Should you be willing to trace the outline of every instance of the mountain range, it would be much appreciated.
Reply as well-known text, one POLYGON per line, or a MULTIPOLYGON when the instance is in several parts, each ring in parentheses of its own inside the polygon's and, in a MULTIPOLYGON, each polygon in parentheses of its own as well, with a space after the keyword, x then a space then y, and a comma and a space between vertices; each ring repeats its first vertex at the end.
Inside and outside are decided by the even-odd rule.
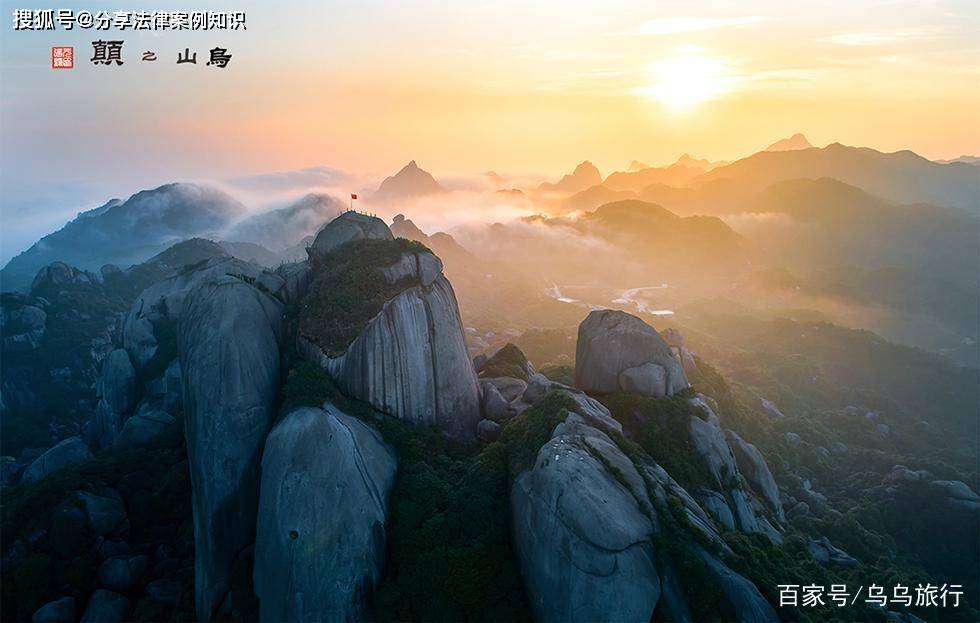
POLYGON ((884 198, 903 203, 924 203, 967 210, 975 214, 980 213, 980 178, 975 167, 964 163, 940 164, 926 159, 910 151, 887 153, 868 148, 851 147, 835 143, 823 148, 810 148, 777 152, 765 151, 702 174, 693 180, 694 185, 721 179, 731 179, 751 191, 758 191, 776 182, 801 178, 832 178, 863 189, 884 198))
MULTIPOLYGON (((469 312, 480 309, 478 293, 493 273, 494 289, 508 292, 500 300, 512 301, 556 282, 632 283, 649 280, 700 284, 703 275, 718 286, 727 281, 746 279, 756 270, 782 266, 805 291, 915 314, 902 322, 909 329, 924 315, 943 326, 939 341, 913 342, 932 348, 952 343, 957 335, 973 336, 976 242, 977 220, 969 211, 977 176, 972 164, 936 164, 906 151, 892 154, 834 144, 827 147, 763 152, 729 164, 682 156, 673 165, 612 173, 602 182, 597 168, 586 160, 555 184, 547 184, 549 214, 576 214, 576 218, 536 217, 519 224, 487 224, 478 237, 425 236, 406 219, 391 225, 395 232, 436 247, 464 293, 460 302, 469 312), (527 263, 539 266, 537 278, 516 277, 527 263), (941 292, 959 303, 945 307, 937 301, 941 292), (882 279, 874 288, 868 286, 872 274, 882 279), (577 247, 591 248, 588 255, 576 255, 577 247), (859 289, 876 293, 870 298, 858 295, 859 289), (948 197, 965 201, 965 210, 948 197)), ((345 203, 323 193, 311 193, 284 207, 253 215, 229 194, 196 184, 175 183, 135 194, 125 202, 115 199, 83 213, 12 260, 1 273, 5 290, 27 288, 39 269, 57 259, 84 270, 98 271, 105 263, 125 267, 145 260, 176 240, 199 236, 217 241, 228 254, 269 267, 305 259, 318 229, 344 211, 345 203)), ((413 161, 382 182, 375 196, 407 199, 448 193, 436 179, 413 161)), ((557 313, 534 295, 535 306, 557 313)), ((909 331, 888 334, 904 341, 909 331)), ((525 203, 534 195, 512 194, 525 203)), ((494 305, 499 316, 508 305, 494 305)))
POLYGON ((55 261, 62 261, 86 270, 97 270, 105 264, 115 264, 123 267, 140 262, 181 240, 195 236, 218 237, 221 231, 246 214, 246 207, 228 194, 214 188, 191 183, 174 183, 138 192, 124 202, 114 200, 100 207, 81 214, 61 229, 42 238, 28 249, 9 261, 0 274, 3 290, 12 290, 27 286, 41 267, 55 261))
POLYGON ((764 152, 724 166, 683 157, 671 166, 601 175, 587 160, 557 183, 514 191, 451 192, 413 162, 380 184, 372 210, 397 214, 390 223, 319 193, 256 215, 224 192, 193 184, 171 184, 85 211, 8 264, 0 297, 0 494, 2 620, 62 621, 291 620, 464 621, 867 621, 980 620, 978 429, 978 215, 950 200, 967 195, 963 171, 976 167, 833 145, 764 152), (962 586, 963 605, 947 609, 894 602, 796 607, 783 602, 785 585, 962 586), (34 269, 27 288, 9 289, 34 269))

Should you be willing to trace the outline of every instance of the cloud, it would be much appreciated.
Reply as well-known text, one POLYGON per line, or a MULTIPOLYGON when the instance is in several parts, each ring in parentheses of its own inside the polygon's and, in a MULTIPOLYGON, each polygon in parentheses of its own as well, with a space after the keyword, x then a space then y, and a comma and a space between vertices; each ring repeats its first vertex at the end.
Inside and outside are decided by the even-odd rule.
POLYGON ((754 15, 752 16, 741 16, 722 18, 710 18, 688 17, 681 16, 649 20, 640 26, 640 34, 663 35, 669 35, 702 31, 730 27, 757 24, 768 20, 769 18, 762 16, 754 15))
POLYGON ((250 191, 268 192, 273 191, 288 191, 303 188, 337 186, 350 182, 351 176, 345 171, 325 166, 318 166, 299 170, 264 173, 243 176, 228 180, 228 184, 250 191))
POLYGON ((838 45, 851 46, 873 46, 889 44, 921 37, 924 33, 919 31, 907 30, 900 31, 869 31, 842 33, 821 38, 820 41, 838 45))

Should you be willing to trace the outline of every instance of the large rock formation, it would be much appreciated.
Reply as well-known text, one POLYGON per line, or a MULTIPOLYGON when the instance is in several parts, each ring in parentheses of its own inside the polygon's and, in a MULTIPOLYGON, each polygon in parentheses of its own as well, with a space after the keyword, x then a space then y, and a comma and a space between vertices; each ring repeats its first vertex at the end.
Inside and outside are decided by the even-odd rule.
POLYGON ((81 619, 81 623, 118 623, 128 620, 132 607, 130 600, 124 596, 106 589, 98 589, 93 594, 81 619))
POLYGON ((276 270, 276 274, 280 276, 285 282, 283 293, 284 297, 288 302, 301 300, 305 294, 309 286, 312 270, 308 261, 300 261, 280 265, 276 270))
POLYGON ((71 284, 90 284, 97 281, 97 277, 91 272, 79 269, 62 261, 56 261, 39 269, 31 283, 31 291, 71 284))
POLYGON ((100 380, 97 386, 97 394, 100 398, 88 434, 89 443, 97 448, 105 448, 112 445, 122 429, 125 417, 134 406, 136 386, 136 372, 125 349, 120 348, 112 351, 103 363, 100 380))
POLYGON ((636 316, 618 310, 599 310, 591 312, 579 326, 575 367, 575 386, 593 393, 631 392, 653 397, 676 394, 689 386, 683 367, 656 330, 636 316))
POLYGON ((197 614, 201 620, 211 619, 223 604, 234 559, 253 541, 259 494, 259 464, 262 447, 276 412, 279 384, 279 342, 283 303, 246 279, 226 274, 203 282, 182 296, 183 310, 180 317, 178 341, 183 384, 185 426, 192 485, 195 540, 195 586, 197 614))
POLYGON ((535 368, 520 349, 513 344, 508 342, 487 359, 480 372, 481 378, 507 377, 518 379, 526 383, 535 372, 535 368))
POLYGON ((735 432, 731 430, 726 430, 726 439, 734 454, 738 468, 745 477, 755 492, 763 498, 780 520, 784 519, 784 513, 777 485, 761 452, 752 444, 744 440, 735 432))
POLYGON ((170 336, 170 332, 165 328, 174 326, 181 317, 188 294, 202 283, 232 275, 277 299, 283 299, 284 279, 254 264, 225 255, 206 259, 189 269, 154 284, 142 292, 133 304, 123 326, 123 343, 136 370, 144 368, 155 356, 159 359, 162 355, 166 361, 158 362, 165 367, 176 353, 175 344, 160 340, 170 336), (157 335, 157 328, 163 328, 162 335, 157 335), (165 353, 157 354, 162 346, 165 353))
POLYGON ((76 603, 74 597, 65 597, 47 603, 36 611, 32 616, 31 623, 68 623, 75 620, 76 603))
MULTIPOLYGON (((452 286, 443 275, 441 261, 422 246, 402 240, 386 242, 371 240, 351 247, 349 257, 335 259, 338 264, 314 265, 313 282, 302 306, 298 350, 305 357, 325 368, 345 394, 363 400, 381 411, 411 422, 439 425, 448 435, 462 439, 473 439, 480 418, 480 389, 466 349, 461 319, 452 286), (338 322, 334 316, 323 317, 321 307, 343 296, 370 298, 377 306, 361 308, 360 317, 347 318, 343 333, 332 329, 338 322), (351 275, 358 275, 359 282, 350 284, 351 275)), ((318 240, 336 240, 335 228, 343 233, 360 226, 359 214, 347 213, 321 230, 318 240)))
POLYGON ((512 484, 511 503, 516 552, 536 619, 543 621, 649 621, 660 596, 660 581, 656 566, 652 539, 654 528, 650 518, 651 506, 642 479, 631 462, 608 437, 577 414, 571 414, 556 428, 551 440, 542 447, 532 468, 521 473, 512 484), (607 464, 619 471, 620 479, 607 464))
POLYGON ((76 463, 90 459, 92 455, 83 440, 79 437, 70 437, 60 442, 42 454, 25 469, 20 482, 29 483, 39 481, 52 473, 76 463))
POLYGON ((349 210, 332 221, 317 234, 312 245, 308 251, 311 260, 316 261, 324 259, 329 253, 346 243, 355 240, 375 239, 382 240, 390 240, 394 237, 385 223, 381 219, 349 210))
POLYGON ((135 414, 126 420, 115 442, 115 446, 122 448, 137 446, 150 445, 169 429, 176 421, 170 414, 164 411, 151 411, 135 414))
MULTIPOLYGON (((659 539, 676 541, 688 549, 685 564, 698 564, 735 613, 738 621, 776 621, 775 613, 753 584, 695 543, 711 542, 717 551, 730 552, 712 518, 668 473, 645 456, 618 444, 619 425, 604 406, 580 393, 554 384, 545 391, 561 394, 567 410, 546 444, 540 450, 533 465, 517 475, 510 490, 515 551, 535 616, 540 620, 571 621, 650 621, 656 608, 658 619, 691 621, 688 595, 695 596, 704 587, 680 586, 671 553, 656 551, 659 539), (688 530, 691 534, 674 534, 673 530, 688 530)), ((527 398, 535 403, 543 396, 536 390, 527 398)))
POLYGON ((704 507, 710 511, 720 523, 730 530, 765 533, 773 542, 780 542, 782 537, 778 529, 766 516, 766 510, 742 484, 740 464, 751 470, 752 478, 747 478, 769 505, 769 510, 777 519, 782 520, 783 512, 776 485, 762 456, 755 447, 741 439, 735 432, 723 430, 713 400, 700 394, 690 401, 702 411, 704 417, 691 417, 689 423, 689 433, 693 448, 705 464, 711 480, 695 492, 704 507), (741 463, 736 458, 736 452, 743 456, 741 463))
POLYGON ((303 408, 289 414, 269 433, 262 459, 262 478, 255 551, 254 584, 263 621, 346 621, 358 619, 365 596, 379 578, 383 561, 388 496, 394 480, 396 461, 393 452, 374 429, 327 403, 323 409, 303 408))
POLYGON ((43 303, 36 305, 30 304, 29 299, 22 295, 11 294, 7 296, 11 301, 4 301, 4 305, 0 309, 0 327, 3 333, 2 342, 3 352, 28 352, 40 348, 45 331, 47 315, 42 307, 43 303))
POLYGON ((780 620, 774 609, 765 599, 754 584, 742 576, 734 572, 717 558, 700 547, 696 547, 695 552, 702 561, 714 584, 734 611, 734 623, 776 623, 780 620))

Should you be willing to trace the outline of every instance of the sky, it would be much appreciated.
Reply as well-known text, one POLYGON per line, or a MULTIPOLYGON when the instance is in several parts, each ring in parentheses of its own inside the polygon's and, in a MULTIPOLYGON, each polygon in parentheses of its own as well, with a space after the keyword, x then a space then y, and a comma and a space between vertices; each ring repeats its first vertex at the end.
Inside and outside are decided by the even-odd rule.
POLYGON ((663 165, 686 153, 713 159, 735 159, 799 131, 820 147, 834 141, 889 151, 911 149, 931 159, 980 153, 980 3, 969 0, 809 0, 536 2, 516 1, 349 1, 146 3, 87 2, 31 3, 1 0, 4 21, 0 34, 0 263, 80 212, 139 190, 175 180, 211 180, 324 165, 382 179, 413 158, 438 177, 487 171, 558 176, 588 158, 606 174, 634 160, 663 165), (246 31, 179 32, 14 31, 12 14, 16 8, 107 10, 245 10, 246 31), (176 53, 188 46, 205 57, 214 46, 227 48, 233 59, 225 69, 175 64, 176 53), (93 39, 122 38, 124 66, 98 67, 89 63, 93 39), (77 56, 74 70, 51 70, 50 46, 74 45, 77 56), (144 49, 158 52, 156 64, 138 60, 144 49))

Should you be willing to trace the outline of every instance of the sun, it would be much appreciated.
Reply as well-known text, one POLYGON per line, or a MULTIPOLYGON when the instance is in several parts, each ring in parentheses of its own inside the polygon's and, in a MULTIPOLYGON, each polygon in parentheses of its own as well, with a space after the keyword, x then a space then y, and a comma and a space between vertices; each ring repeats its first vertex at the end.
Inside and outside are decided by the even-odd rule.
POLYGON ((651 83, 641 90, 647 96, 657 100, 670 109, 676 111, 684 111, 715 98, 730 89, 734 80, 728 65, 724 60, 698 54, 687 54, 665 58, 650 65, 651 83))

